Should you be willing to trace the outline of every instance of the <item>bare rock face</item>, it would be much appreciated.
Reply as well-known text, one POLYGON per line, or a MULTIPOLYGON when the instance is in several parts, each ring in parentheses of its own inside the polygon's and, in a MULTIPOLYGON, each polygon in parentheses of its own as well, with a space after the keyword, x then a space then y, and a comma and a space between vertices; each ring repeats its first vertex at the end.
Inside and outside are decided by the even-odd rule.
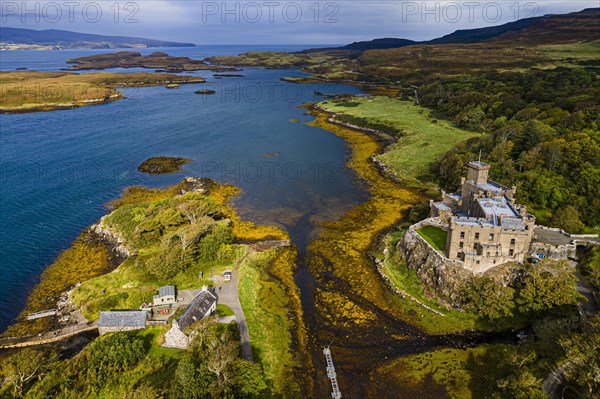
POLYGON ((103 241, 108 245, 115 254, 122 258, 127 258, 134 254, 132 252, 125 244, 125 240, 121 237, 113 230, 108 227, 104 222, 104 217, 102 217, 98 223, 91 226, 90 230, 94 233, 103 241))
POLYGON ((432 247, 413 229, 409 229, 404 237, 398 244, 398 248, 404 256, 408 268, 416 270, 426 296, 431 298, 435 297, 437 301, 449 307, 453 307, 458 306, 458 295, 463 284, 470 280, 473 276, 472 272, 462 267, 458 263, 447 259, 432 247))

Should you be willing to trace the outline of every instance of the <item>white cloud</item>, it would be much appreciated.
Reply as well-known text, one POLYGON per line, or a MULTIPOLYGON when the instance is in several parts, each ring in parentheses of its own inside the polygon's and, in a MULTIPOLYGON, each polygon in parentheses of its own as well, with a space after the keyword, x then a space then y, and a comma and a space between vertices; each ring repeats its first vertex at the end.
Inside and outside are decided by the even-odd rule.
POLYGON ((416 40, 424 40, 438 37, 458 29, 468 29, 510 22, 522 17, 576 11, 597 5, 597 1, 480 1, 417 1, 413 2, 392 0, 358 1, 353 0, 335 1, 271 1, 267 0, 247 1, 155 0, 133 1, 108 0, 80 1, 63 0, 53 1, 6 1, 2 0, 2 25, 35 29, 61 29, 102 34, 139 36, 168 40, 189 41, 204 44, 296 44, 346 43, 382 37, 401 37, 416 40), (62 16, 56 20, 56 3, 61 7, 62 16), (102 13, 101 19, 94 21, 98 6, 102 13), (67 3, 74 4, 74 14, 70 15, 67 3), (19 8, 18 13, 11 9, 15 4, 19 8))

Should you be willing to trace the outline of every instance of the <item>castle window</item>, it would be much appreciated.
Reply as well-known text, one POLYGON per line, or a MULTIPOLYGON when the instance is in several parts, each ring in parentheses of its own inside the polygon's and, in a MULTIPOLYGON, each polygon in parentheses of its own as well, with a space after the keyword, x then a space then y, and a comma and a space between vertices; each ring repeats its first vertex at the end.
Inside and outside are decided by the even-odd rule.
POLYGON ((459 244, 459 248, 463 248, 464 246, 464 242, 461 241, 459 244))
POLYGON ((478 240, 480 235, 478 232, 476 233, 475 234, 475 239, 478 240))
POLYGON ((489 241, 493 241, 494 239, 494 235, 495 234, 491 233, 489 235, 489 241))
POLYGON ((477 259, 476 264, 479 265, 480 263, 479 259, 478 261, 477 259))
POLYGON ((491 255, 491 254, 488 250, 487 255, 489 258, 491 255))
POLYGON ((461 232, 460 234, 460 238, 463 239, 465 238, 465 232, 461 232))
POLYGON ((476 250, 477 250, 478 246, 478 244, 476 243, 473 244, 473 249, 476 250))
POLYGON ((516 244, 516 239, 514 238, 512 238, 510 242, 510 245, 513 246, 516 244))
POLYGON ((509 251, 509 256, 513 256, 514 255, 514 251, 515 250, 511 249, 509 251))

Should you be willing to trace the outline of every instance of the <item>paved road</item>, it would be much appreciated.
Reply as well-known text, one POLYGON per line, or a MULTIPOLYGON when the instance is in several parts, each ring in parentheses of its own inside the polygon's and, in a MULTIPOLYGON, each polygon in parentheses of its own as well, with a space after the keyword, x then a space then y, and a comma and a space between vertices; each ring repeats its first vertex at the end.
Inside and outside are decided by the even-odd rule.
POLYGON ((238 293, 238 280, 237 271, 233 270, 231 277, 231 281, 225 283, 215 290, 218 297, 218 303, 225 305, 231 308, 235 315, 239 330, 241 339, 241 350, 243 358, 250 361, 253 361, 252 351, 247 326, 246 319, 239 300, 238 293))

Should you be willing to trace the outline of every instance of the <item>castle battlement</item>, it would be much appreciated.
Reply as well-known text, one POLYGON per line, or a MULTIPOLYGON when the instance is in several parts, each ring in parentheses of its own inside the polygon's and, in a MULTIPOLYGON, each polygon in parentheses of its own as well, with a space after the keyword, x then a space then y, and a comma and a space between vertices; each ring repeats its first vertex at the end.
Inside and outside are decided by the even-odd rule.
POLYGON ((535 219, 532 215, 527 214, 525 206, 516 204, 515 199, 517 188, 505 186, 489 180, 490 165, 477 161, 468 163, 468 173, 466 178, 462 177, 460 192, 450 194, 442 192, 442 202, 430 201, 430 215, 447 224, 448 228, 445 256, 449 259, 459 261, 467 268, 476 273, 481 273, 495 266, 511 261, 522 262, 528 251, 533 235, 535 219))

